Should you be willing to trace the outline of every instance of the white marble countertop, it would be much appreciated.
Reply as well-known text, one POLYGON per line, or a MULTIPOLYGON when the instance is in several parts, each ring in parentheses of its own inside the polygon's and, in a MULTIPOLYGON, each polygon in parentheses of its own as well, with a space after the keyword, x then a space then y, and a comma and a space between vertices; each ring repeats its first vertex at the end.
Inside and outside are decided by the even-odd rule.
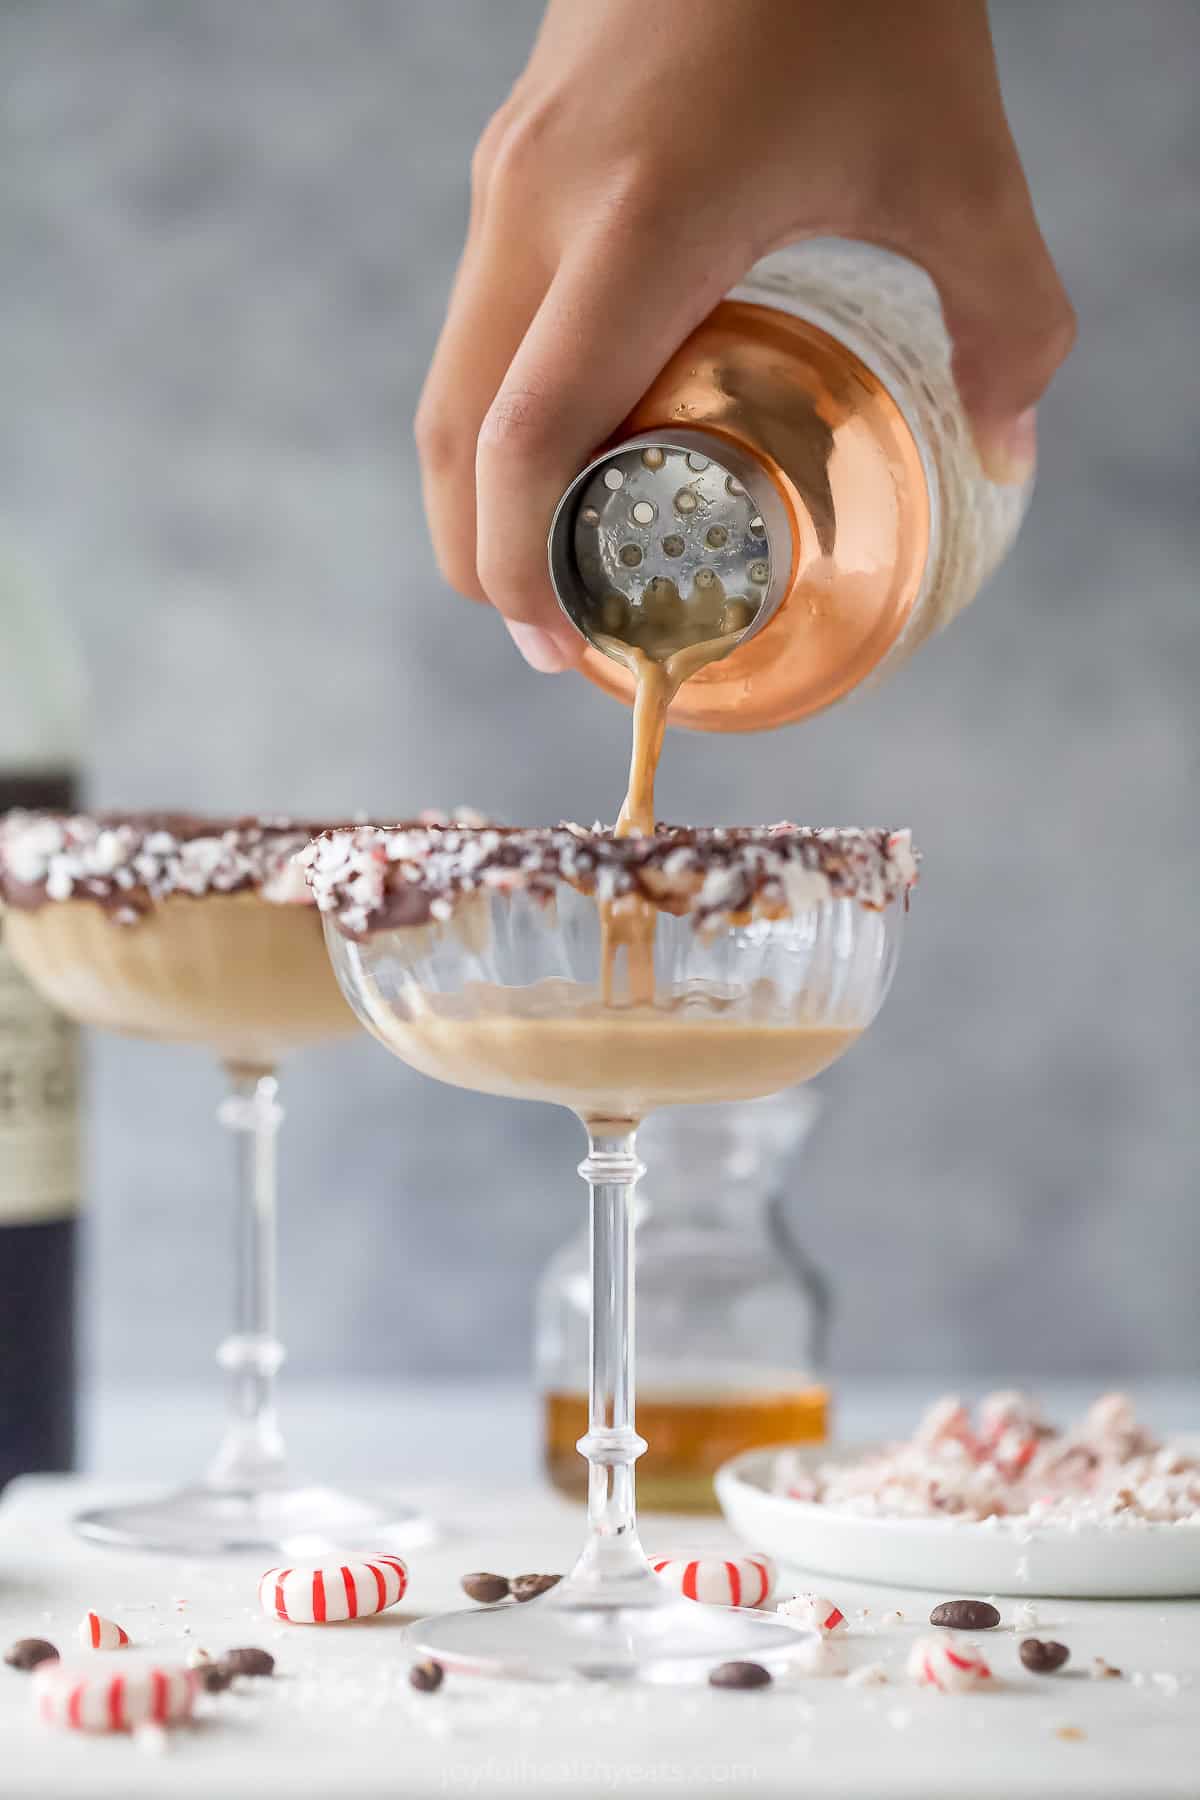
MULTIPOLYGON (((442 1541, 409 1557, 413 1580, 404 1607, 377 1620, 334 1629, 284 1627, 263 1619, 254 1605, 260 1558, 197 1562, 100 1550, 73 1537, 67 1519, 85 1501, 192 1473, 208 1449, 217 1414, 211 1397, 146 1393, 103 1396, 93 1411, 89 1478, 18 1482, 0 1505, 0 1640, 37 1634, 67 1642, 86 1608, 118 1617, 141 1646, 173 1654, 259 1642, 277 1656, 278 1676, 205 1703, 207 1718, 172 1737, 166 1758, 146 1755, 127 1739, 88 1739, 44 1729, 33 1716, 26 1676, 0 1668, 0 1793, 8 1800, 73 1800, 73 1796, 304 1796, 555 1795, 674 1792, 690 1795, 806 1796, 806 1800, 1032 1800, 1036 1796, 1088 1796, 1090 1800, 1166 1800, 1200 1793, 1200 1602, 1042 1602, 1039 1629, 1071 1645, 1072 1667, 1044 1680, 1022 1670, 1010 1628, 987 1636, 994 1690, 953 1697, 918 1691, 903 1683, 908 1644, 936 1595, 824 1580, 850 1618, 849 1663, 884 1660, 896 1679, 878 1690, 800 1678, 751 1695, 694 1690, 541 1689, 452 1679, 435 1697, 411 1691, 401 1633, 405 1617, 458 1604, 457 1578, 466 1568, 566 1568, 580 1540, 579 1514, 535 1480, 531 1400, 515 1386, 358 1385, 352 1389, 303 1389, 290 1396, 291 1438, 310 1466, 323 1447, 326 1470, 396 1478, 445 1525, 442 1541), (1094 1654, 1123 1667, 1123 1681, 1091 1682, 1085 1673, 1094 1654), (878 1621, 895 1607, 906 1622, 886 1629, 878 1621)), ((910 1384, 850 1388, 841 1412, 848 1435, 903 1429, 930 1387, 910 1384)), ((645 1518, 642 1535, 651 1551, 731 1542, 720 1521, 645 1518)), ((1143 1395, 1150 1418, 1165 1429, 1195 1425, 1186 1390, 1160 1387, 1143 1395)), ((1076 1397, 1051 1388, 1052 1407, 1076 1397)))

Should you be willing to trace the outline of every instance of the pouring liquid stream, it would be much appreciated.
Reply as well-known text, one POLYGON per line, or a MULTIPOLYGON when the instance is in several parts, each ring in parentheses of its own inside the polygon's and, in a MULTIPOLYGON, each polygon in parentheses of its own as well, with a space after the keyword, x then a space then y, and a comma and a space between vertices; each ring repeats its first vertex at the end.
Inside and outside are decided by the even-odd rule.
MULTIPOLYGON (((683 683, 710 663, 728 654, 742 634, 718 629, 714 636, 672 647, 670 633, 657 643, 644 628, 642 645, 606 634, 596 634, 596 645, 629 669, 636 681, 629 779, 615 829, 617 837, 655 834, 655 779, 663 746, 669 707, 683 683)), ((620 1004, 617 987, 617 963, 620 950, 625 950, 628 1005, 653 1006, 655 992, 654 953, 657 907, 639 895, 631 894, 604 903, 601 910, 602 938, 602 995, 605 1006, 620 1004)))

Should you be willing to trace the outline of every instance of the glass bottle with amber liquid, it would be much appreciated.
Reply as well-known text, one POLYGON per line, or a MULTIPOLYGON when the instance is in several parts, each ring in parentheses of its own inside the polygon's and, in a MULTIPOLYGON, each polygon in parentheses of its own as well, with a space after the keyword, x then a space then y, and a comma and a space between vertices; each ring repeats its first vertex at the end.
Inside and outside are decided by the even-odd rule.
MULTIPOLYGON (((37 994, 5 953, 0 915, 0 1486, 20 1474, 70 1469, 74 1461, 76 1372, 76 1256, 79 1179, 77 1031, 37 994)), ((0 539, 0 818, 11 809, 67 809, 77 801, 82 685, 77 645, 35 570, 18 560, 0 539)))
MULTIPOLYGON (((639 1503, 647 1511, 716 1511, 711 1478, 721 1463, 742 1451, 770 1444, 820 1443, 826 1436, 830 1400, 823 1373, 829 1306, 827 1286, 796 1241, 787 1217, 791 1166, 820 1105, 807 1087, 757 1101, 667 1110, 645 1121, 639 1146, 656 1172, 652 1186, 638 1192, 635 1261, 640 1303, 637 1341, 638 1429, 651 1446, 638 1463, 639 1503)), ((575 1499, 586 1491, 587 1468, 575 1445, 587 1428, 589 1257, 587 1235, 581 1233, 552 1258, 541 1280, 537 1302, 535 1361, 542 1407, 544 1468, 554 1487, 575 1499)))

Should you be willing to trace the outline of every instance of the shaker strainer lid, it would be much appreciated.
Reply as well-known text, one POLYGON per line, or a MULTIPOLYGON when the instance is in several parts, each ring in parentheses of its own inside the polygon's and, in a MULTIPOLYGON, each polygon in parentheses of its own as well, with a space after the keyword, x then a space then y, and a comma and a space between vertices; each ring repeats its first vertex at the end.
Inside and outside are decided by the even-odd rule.
POLYGON ((792 528, 785 505, 759 462, 735 445, 707 431, 674 431, 634 436, 591 462, 570 485, 556 509, 549 536, 550 571, 557 596, 571 622, 593 643, 612 638, 666 655, 685 645, 725 636, 740 643, 768 619, 785 593, 792 564, 792 528))

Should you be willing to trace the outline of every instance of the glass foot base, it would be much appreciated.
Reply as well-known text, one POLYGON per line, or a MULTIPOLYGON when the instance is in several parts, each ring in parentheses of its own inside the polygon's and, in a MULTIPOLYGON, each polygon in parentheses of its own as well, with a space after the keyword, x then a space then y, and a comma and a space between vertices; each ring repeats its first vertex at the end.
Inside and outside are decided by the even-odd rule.
POLYGON ((668 1594, 650 1604, 607 1604, 587 1590, 575 1595, 566 1581, 545 1596, 525 1603, 511 1602, 431 1617, 413 1623, 405 1634, 407 1643, 420 1657, 433 1657, 454 1673, 553 1681, 575 1678, 702 1684, 716 1665, 733 1660, 755 1661, 776 1670, 806 1644, 812 1633, 785 1623, 775 1614, 749 1609, 708 1606, 668 1594))
POLYGON ((314 1557, 335 1549, 398 1550, 430 1541, 436 1534, 432 1523, 412 1507, 391 1503, 379 1496, 355 1495, 316 1485, 254 1489, 226 1489, 198 1484, 168 1495, 144 1501, 96 1508, 80 1514, 73 1520, 77 1533, 91 1541, 133 1549, 204 1555, 241 1551, 268 1552, 297 1557, 314 1557))

